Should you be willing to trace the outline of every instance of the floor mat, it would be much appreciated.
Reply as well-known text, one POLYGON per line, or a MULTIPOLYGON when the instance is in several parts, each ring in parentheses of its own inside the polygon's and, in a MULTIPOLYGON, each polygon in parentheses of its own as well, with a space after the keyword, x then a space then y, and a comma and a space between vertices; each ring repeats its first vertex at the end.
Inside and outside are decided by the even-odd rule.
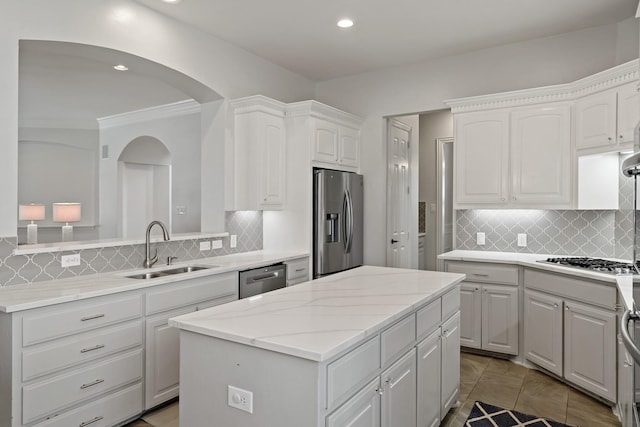
POLYGON ((511 427, 516 426, 539 427, 565 427, 568 425, 562 423, 547 419, 525 414, 515 411, 505 409, 478 401, 476 401, 465 423, 465 427, 511 427))

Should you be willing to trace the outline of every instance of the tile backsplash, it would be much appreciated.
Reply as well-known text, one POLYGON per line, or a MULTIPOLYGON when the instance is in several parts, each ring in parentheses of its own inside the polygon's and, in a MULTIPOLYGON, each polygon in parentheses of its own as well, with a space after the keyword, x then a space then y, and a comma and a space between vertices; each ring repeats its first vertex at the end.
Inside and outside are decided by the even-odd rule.
POLYGON ((598 211, 592 210, 456 210, 456 249, 517 252, 616 258, 631 260, 633 240, 633 179, 619 175, 619 209, 598 211), (517 233, 527 233, 527 247, 517 247, 517 233), (476 232, 486 232, 486 244, 481 246, 476 245, 476 232))
MULTIPOLYGON (((145 245, 141 244, 51 253, 24 255, 12 255, 17 243, 17 237, 0 238, 0 286, 16 285, 83 275, 112 272, 126 269, 141 268, 145 257, 145 245), (81 256, 81 265, 64 269, 60 265, 60 256, 78 252, 81 256)), ((222 238, 223 248, 204 251, 199 250, 200 241, 212 239, 198 239, 153 243, 158 249, 159 263, 163 263, 169 256, 178 256, 177 262, 263 249, 262 220, 262 212, 244 211, 242 212, 227 212, 225 216, 225 230, 231 235, 237 235, 237 248, 230 248, 229 237, 222 238)))

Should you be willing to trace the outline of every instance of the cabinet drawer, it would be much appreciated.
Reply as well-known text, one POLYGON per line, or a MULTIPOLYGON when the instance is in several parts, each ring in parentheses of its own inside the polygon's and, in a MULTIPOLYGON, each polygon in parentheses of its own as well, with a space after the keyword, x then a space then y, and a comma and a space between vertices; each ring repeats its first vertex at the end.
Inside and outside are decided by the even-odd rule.
POLYGON ((222 298, 235 295, 237 300, 238 288, 238 277, 237 273, 227 273, 225 274, 215 275, 181 281, 166 285, 157 290, 149 291, 146 297, 146 314, 148 315, 184 306, 196 304, 201 301, 217 298, 222 298))
POLYGON ((456 287, 442 296, 442 320, 446 320, 452 315, 459 310, 460 306, 460 287, 456 285, 456 287))
POLYGON ((447 264, 447 271, 457 273, 466 274, 466 281, 471 281, 487 283, 492 283, 514 285, 518 284, 518 266, 496 264, 473 262, 455 262, 449 261, 447 264))
POLYGON ((413 314, 406 318, 397 322, 381 334, 381 345, 382 365, 383 367, 392 362, 408 350, 414 344, 416 337, 416 316, 413 314))
POLYGON ((308 258, 304 258, 285 262, 286 266, 286 274, 287 280, 290 280, 305 277, 303 278, 308 278, 309 268, 309 262, 308 258))
POLYGON ((23 423, 29 423, 47 415, 55 414, 56 411, 82 401, 117 388, 131 382, 139 381, 142 377, 142 350, 138 350, 125 354, 116 356, 102 362, 94 364, 67 374, 61 375, 23 387, 23 423))
POLYGON ((130 348, 142 345, 142 321, 138 320, 129 323, 86 333, 76 336, 57 341, 52 345, 45 345, 23 351, 22 356, 22 377, 24 382, 42 375, 100 358, 130 348))
POLYGON ((306 277, 301 277, 294 279, 291 280, 287 279, 287 283, 286 286, 293 286, 298 284, 307 282, 309 279, 309 278, 305 276, 306 277))
POLYGON ((536 289, 556 295, 565 297, 603 307, 613 310, 615 310, 617 290, 615 286, 591 281, 587 279, 570 277, 555 273, 549 273, 530 269, 526 269, 524 273, 524 282, 525 288, 536 289))
POLYGON ((22 318, 22 337, 24 346, 89 330, 119 322, 140 317, 142 313, 142 297, 139 293, 130 296, 111 298, 96 298, 67 304, 54 306, 28 313, 22 318))
POLYGON ((142 412, 142 384, 139 383, 132 386, 75 409, 66 413, 61 414, 43 422, 37 424, 33 427, 67 427, 71 426, 88 427, 108 427, 127 420, 134 417, 142 412))
POLYGON ((327 370, 327 409, 332 409, 345 398, 359 389, 375 375, 380 366, 380 345, 379 336, 375 337, 328 365, 327 370))
POLYGON ((439 298, 421 309, 417 312, 416 325, 416 334, 418 340, 425 336, 437 328, 440 324, 442 318, 441 299, 439 298))

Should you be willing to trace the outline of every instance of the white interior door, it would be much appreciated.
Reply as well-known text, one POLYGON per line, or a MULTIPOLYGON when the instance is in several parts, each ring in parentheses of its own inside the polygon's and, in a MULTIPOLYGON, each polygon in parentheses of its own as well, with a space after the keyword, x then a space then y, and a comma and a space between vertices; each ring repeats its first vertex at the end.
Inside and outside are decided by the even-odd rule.
POLYGON ((388 137, 387 141, 388 153, 387 196, 387 267, 411 268, 410 222, 411 192, 410 167, 410 153, 409 149, 411 134, 411 127, 394 119, 388 119, 388 137))
POLYGON ((453 138, 437 138, 437 200, 436 227, 437 231, 436 238, 436 254, 429 254, 432 258, 426 267, 437 265, 437 270, 444 271, 443 261, 437 261, 437 255, 453 250, 453 218, 454 214, 453 207, 453 138))

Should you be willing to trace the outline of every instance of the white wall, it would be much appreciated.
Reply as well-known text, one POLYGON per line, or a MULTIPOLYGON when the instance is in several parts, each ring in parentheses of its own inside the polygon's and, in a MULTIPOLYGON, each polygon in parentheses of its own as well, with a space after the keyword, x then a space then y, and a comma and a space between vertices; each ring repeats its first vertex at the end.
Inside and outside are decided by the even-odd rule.
MULTIPOLYGON (((0 237, 16 236, 17 216, 17 203, 18 53, 18 40, 23 39, 63 41, 90 44, 119 50, 150 59, 193 77, 228 99, 260 93, 287 102, 314 98, 314 84, 308 80, 221 40, 189 27, 134 2, 125 0, 3 0, 0 18, 0 57, 4 66, 0 69, 0 140, 0 201, 0 237)), ((218 194, 217 185, 222 186, 223 171, 219 169, 208 176, 206 183, 216 186, 213 193, 218 194)), ((209 127, 207 141, 224 138, 224 126, 209 127)), ((222 206, 222 198, 219 203, 208 201, 207 206, 222 206)), ((225 109, 217 109, 215 114, 223 114, 225 109)))
POLYGON ((635 19, 618 24, 598 27, 572 33, 503 46, 435 60, 401 68, 394 68, 323 82, 317 85, 317 100, 365 118, 362 134, 362 168, 367 184, 365 191, 365 264, 385 265, 385 234, 378 231, 386 226, 384 210, 379 207, 384 206, 385 194, 380 189, 386 188, 384 137, 385 128, 383 117, 442 109, 446 107, 443 100, 569 82, 638 57, 638 25, 635 19))

